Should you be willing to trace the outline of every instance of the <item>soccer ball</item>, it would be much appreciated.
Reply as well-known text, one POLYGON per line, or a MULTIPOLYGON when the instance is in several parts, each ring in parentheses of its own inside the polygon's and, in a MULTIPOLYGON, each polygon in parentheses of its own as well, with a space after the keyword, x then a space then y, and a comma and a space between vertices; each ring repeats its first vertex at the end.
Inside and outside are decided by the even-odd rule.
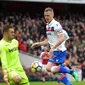
POLYGON ((37 61, 34 61, 31 66, 31 71, 34 72, 42 72, 42 70, 43 66, 41 62, 37 61))

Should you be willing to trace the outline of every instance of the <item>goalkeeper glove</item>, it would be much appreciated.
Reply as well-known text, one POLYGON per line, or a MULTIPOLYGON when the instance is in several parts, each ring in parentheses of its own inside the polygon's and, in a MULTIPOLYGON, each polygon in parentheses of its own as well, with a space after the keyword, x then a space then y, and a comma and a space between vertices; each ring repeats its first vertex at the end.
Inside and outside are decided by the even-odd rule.
POLYGON ((5 78, 3 78, 5 83, 7 84, 5 85, 9 85, 8 79, 8 75, 7 70, 5 70, 3 71, 4 77, 5 78))

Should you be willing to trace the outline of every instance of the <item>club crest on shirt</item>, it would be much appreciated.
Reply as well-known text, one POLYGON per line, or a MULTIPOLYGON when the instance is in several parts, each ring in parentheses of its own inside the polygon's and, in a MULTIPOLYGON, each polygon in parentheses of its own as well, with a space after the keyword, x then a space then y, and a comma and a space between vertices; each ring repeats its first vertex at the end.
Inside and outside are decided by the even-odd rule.
POLYGON ((58 24, 55 25, 58 26, 58 24))

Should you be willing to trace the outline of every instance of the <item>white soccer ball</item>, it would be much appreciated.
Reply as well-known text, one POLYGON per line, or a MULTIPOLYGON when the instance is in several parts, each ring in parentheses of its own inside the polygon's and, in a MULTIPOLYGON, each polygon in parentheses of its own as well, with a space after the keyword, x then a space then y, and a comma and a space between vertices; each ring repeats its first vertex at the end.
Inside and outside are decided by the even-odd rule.
POLYGON ((37 61, 34 61, 31 66, 31 71, 34 72, 42 72, 42 70, 43 66, 41 62, 37 61))

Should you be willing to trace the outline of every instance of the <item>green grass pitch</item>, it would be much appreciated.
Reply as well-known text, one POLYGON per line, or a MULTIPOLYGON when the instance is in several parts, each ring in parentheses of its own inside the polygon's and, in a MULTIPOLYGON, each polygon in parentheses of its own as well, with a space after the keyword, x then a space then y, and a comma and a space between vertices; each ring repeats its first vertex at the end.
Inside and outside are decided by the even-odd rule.
MULTIPOLYGON (((46 83, 40 82, 30 82, 30 85, 56 85, 56 82, 51 81, 49 82, 44 82, 46 83)), ((81 82, 72 82, 72 85, 85 85, 85 81, 81 82)), ((6 85, 4 83, 0 83, 0 85, 6 85)), ((65 84, 60 84, 63 85, 65 84)))

